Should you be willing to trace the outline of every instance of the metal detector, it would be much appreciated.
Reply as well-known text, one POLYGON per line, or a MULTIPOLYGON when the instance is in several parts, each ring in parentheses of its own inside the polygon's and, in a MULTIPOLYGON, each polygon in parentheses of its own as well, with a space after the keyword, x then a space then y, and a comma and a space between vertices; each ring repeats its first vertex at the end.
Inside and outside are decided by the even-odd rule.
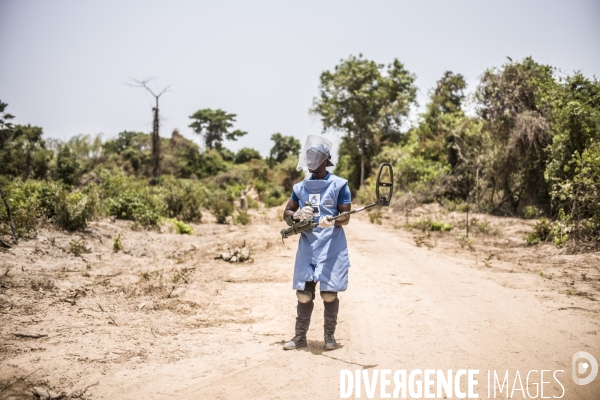
MULTIPOLYGON (((376 202, 359 208, 354 210, 343 212, 333 217, 325 217, 330 221, 345 217, 355 213, 369 209, 376 206, 389 206, 393 195, 393 167, 388 163, 381 164, 377 175, 376 188, 376 202), (382 177, 386 177, 387 174, 390 181, 382 181, 382 177)), ((281 230, 282 241, 286 238, 296 234, 316 228, 318 223, 311 219, 306 219, 297 222, 287 228, 281 230)), ((308 201, 305 205, 310 206, 308 201)))

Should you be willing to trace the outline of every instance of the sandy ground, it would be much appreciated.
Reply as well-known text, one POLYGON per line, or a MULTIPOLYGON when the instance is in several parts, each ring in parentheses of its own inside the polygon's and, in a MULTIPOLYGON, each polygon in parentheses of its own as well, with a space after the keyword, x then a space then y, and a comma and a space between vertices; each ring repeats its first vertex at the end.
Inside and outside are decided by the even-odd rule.
MULTIPOLYGON (((327 399, 340 397, 340 369, 372 371, 376 370, 479 369, 479 398, 487 398, 486 371, 508 372, 511 388, 517 369, 523 377, 531 370, 564 370, 557 375, 566 392, 565 399, 600 399, 600 377, 587 386, 576 386, 571 378, 571 358, 576 351, 586 351, 600 360, 600 254, 570 254, 551 245, 527 247, 522 237, 531 223, 478 215, 482 228, 471 232, 472 243, 460 239, 463 215, 427 209, 413 210, 410 216, 385 214, 381 225, 370 223, 366 214, 354 216, 347 230, 352 265, 348 292, 341 293, 337 337, 339 349, 323 352, 323 305, 317 301, 309 334, 309 348, 297 351, 282 351, 281 343, 293 337, 296 299, 290 283, 297 239, 292 237, 282 244, 278 232, 283 226, 276 209, 254 213, 252 224, 241 226, 206 223, 194 225, 195 235, 178 235, 172 232, 132 231, 128 222, 94 221, 86 232, 75 234, 47 230, 0 256, 0 396, 1 399, 31 399, 33 386, 48 390, 57 398, 128 399, 327 399), (400 228, 401 224, 423 213, 455 223, 453 232, 430 234, 400 228), (251 247, 252 262, 231 264, 213 258, 224 249, 244 245, 251 247), (89 251, 78 257, 70 253, 70 242, 83 239, 89 251), (112 252, 114 236, 121 234, 124 251, 112 252), (16 335, 44 335, 37 338, 16 335)), ((562 388, 547 374, 544 396, 561 396, 562 388)), ((535 372, 529 382, 532 394, 540 378, 535 372)), ((520 391, 513 398, 523 398, 520 391)))

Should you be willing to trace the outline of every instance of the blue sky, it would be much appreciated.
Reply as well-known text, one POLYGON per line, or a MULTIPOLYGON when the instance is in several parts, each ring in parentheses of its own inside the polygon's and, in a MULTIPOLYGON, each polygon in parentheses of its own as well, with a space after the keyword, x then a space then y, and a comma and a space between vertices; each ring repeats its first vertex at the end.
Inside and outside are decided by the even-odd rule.
POLYGON ((80 133, 102 134, 111 138, 122 130, 150 131, 152 99, 141 89, 134 89, 125 84, 129 78, 154 78, 153 88, 172 86, 161 98, 162 136, 169 137, 174 128, 192 139, 189 116, 201 108, 220 108, 237 115, 236 128, 250 132, 246 137, 225 145, 234 150, 247 146, 256 148, 266 155, 271 146, 270 135, 277 132, 302 138, 322 132, 319 118, 307 113, 317 93, 320 73, 333 68, 342 59, 359 53, 380 63, 388 63, 397 57, 416 76, 421 106, 425 104, 428 92, 446 70, 463 74, 473 89, 484 69, 505 64, 507 55, 516 60, 531 55, 536 61, 553 65, 566 73, 579 69, 587 76, 600 76, 600 1, 594 1, 308 1, 300 2, 264 1, 66 1, 0 0, 0 100, 9 104, 8 111, 16 116, 16 123, 29 123, 43 127, 46 137, 65 139, 80 133))

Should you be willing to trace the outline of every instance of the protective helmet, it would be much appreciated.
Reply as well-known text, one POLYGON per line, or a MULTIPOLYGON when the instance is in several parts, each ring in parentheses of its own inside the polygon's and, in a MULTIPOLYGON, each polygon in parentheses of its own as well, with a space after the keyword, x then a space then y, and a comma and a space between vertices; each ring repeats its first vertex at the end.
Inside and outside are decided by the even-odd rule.
POLYGON ((300 154, 297 170, 301 170, 302 168, 306 168, 313 170, 317 168, 327 159, 327 166, 335 166, 331 161, 331 156, 330 151, 332 144, 330 141, 320 136, 313 135, 309 135, 305 144, 300 154))

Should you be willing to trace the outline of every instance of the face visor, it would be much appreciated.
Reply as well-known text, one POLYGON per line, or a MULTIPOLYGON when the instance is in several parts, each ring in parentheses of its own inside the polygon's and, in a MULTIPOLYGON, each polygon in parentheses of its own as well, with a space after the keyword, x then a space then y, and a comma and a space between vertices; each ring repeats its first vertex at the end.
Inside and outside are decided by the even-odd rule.
POLYGON ((333 166, 334 164, 330 162, 331 157, 330 150, 332 145, 330 141, 320 136, 313 135, 309 135, 300 155, 297 170, 300 170, 307 167, 310 171, 316 169, 327 160, 327 166, 333 166))

